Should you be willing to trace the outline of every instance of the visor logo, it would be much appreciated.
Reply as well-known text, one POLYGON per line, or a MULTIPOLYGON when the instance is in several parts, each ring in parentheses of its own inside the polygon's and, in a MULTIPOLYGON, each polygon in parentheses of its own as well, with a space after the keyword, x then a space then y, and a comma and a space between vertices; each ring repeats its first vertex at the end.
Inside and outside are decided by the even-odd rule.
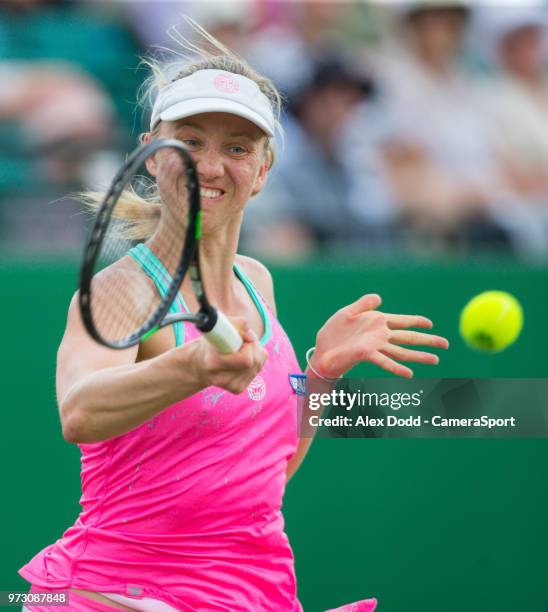
POLYGON ((213 84, 216 89, 224 93, 235 93, 239 91, 240 87, 238 81, 234 77, 227 75, 218 75, 215 79, 213 84))

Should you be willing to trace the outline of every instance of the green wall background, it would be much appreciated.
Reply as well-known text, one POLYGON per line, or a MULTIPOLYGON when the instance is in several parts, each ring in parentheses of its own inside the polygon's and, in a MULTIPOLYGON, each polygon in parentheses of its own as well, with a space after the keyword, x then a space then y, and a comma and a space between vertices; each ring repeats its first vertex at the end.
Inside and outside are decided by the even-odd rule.
MULTIPOLYGON (((288 485, 284 507, 287 529, 295 553, 300 597, 306 612, 316 612, 373 595, 379 599, 378 612, 545 612, 548 608, 548 500, 546 440, 464 440, 316 439, 304 465, 288 485)), ((548 268, 523 267, 511 263, 429 264, 348 263, 325 261, 301 267, 273 268, 279 314, 301 360, 322 323, 334 310, 371 291, 381 294, 385 312, 421 313, 434 319, 435 331, 450 338, 451 347, 437 368, 415 367, 416 377, 548 377, 546 311, 548 300, 548 268), (501 354, 489 356, 468 350, 457 336, 458 313, 467 299, 487 288, 509 290, 521 300, 526 314, 524 331, 518 343, 501 354)), ((64 328, 66 308, 77 283, 75 261, 19 261, 4 259, 0 265, 0 284, 3 331, 2 373, 3 443, 0 481, 2 485, 0 590, 25 590, 29 587, 16 570, 39 550, 57 539, 79 514, 79 450, 62 439, 54 392, 55 353, 64 328)), ((353 373, 357 376, 382 375, 372 367, 363 365, 353 373)))

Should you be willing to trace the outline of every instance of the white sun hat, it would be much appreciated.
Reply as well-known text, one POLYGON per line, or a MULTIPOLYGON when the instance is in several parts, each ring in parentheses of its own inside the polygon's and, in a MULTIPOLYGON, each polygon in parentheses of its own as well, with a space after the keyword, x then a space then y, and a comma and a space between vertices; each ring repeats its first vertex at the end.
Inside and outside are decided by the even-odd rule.
POLYGON ((161 121, 173 121, 198 114, 212 112, 223 112, 233 114, 249 120, 265 132, 270 137, 274 136, 276 122, 270 101, 254 81, 244 76, 223 70, 204 69, 175 81, 160 90, 153 107, 150 126, 151 130, 161 121))
POLYGON ((491 27, 494 38, 498 42, 508 35, 522 28, 531 26, 540 28, 546 30, 548 23, 548 8, 536 5, 518 6, 498 7, 495 11, 493 8, 491 19, 491 27))

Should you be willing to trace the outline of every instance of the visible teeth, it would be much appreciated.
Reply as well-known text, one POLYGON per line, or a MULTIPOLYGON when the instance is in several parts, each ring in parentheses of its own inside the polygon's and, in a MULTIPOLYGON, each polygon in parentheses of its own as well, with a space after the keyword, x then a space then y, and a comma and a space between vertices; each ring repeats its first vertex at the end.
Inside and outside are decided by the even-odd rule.
POLYGON ((222 191, 214 189, 210 189, 202 188, 201 187, 200 192, 201 197, 213 198, 218 197, 222 195, 222 191))

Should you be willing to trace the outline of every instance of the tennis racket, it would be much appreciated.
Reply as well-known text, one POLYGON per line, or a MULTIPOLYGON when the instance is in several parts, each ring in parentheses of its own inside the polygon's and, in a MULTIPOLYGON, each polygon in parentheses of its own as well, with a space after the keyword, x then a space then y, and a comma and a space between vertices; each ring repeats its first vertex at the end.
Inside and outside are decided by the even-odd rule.
POLYGON ((79 304, 82 319, 88 332, 97 342, 114 349, 124 349, 143 341, 162 327, 181 321, 191 321, 220 353, 236 352, 242 344, 241 336, 225 315, 210 304, 205 293, 200 271, 199 248, 201 218, 199 182, 195 165, 188 151, 180 141, 172 139, 159 139, 139 147, 131 154, 115 176, 98 210, 85 249, 80 271, 79 304), (196 313, 185 312, 176 297, 187 272, 190 276, 192 289, 199 307, 196 313))

